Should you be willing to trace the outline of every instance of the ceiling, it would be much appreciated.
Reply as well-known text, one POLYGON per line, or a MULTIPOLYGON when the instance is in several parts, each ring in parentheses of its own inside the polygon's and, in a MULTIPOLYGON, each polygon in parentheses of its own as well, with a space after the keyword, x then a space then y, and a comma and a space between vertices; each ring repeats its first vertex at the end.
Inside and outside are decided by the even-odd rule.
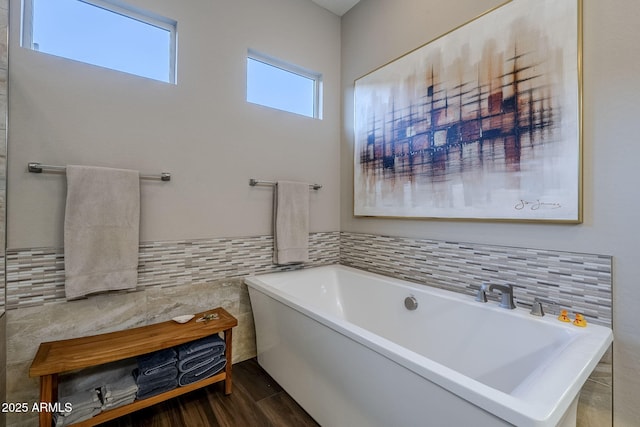
POLYGON ((353 7, 357 3, 361 0, 311 0, 315 3, 339 16, 341 16, 353 7))

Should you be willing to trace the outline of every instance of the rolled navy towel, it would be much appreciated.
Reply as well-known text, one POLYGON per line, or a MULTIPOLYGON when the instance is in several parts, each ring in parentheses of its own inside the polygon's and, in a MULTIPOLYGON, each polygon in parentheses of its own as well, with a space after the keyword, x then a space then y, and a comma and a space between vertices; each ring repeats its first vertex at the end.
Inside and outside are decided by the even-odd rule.
POLYGON ((204 364, 217 362, 217 359, 224 357, 224 351, 220 351, 220 348, 215 348, 210 350, 198 352, 191 355, 184 359, 178 361, 177 367, 180 373, 186 372, 198 367, 202 366, 204 364))
POLYGON ((210 350, 217 350, 223 353, 226 347, 224 340, 216 334, 209 336, 178 346, 177 349, 178 359, 182 360, 198 352, 210 350))
POLYGON ((152 375, 142 375, 138 369, 133 371, 133 376, 139 388, 146 384, 159 383, 169 380, 177 378, 178 374, 178 370, 176 366, 170 366, 164 368, 156 373, 152 375))
POLYGON ((147 383, 139 385, 139 388, 137 394, 137 399, 140 400, 154 396, 161 393, 175 389, 178 385, 177 377, 172 379, 166 380, 161 382, 147 383))
POLYGON ((177 361, 176 356, 176 351, 172 348, 168 348, 140 356, 137 358, 138 370, 144 375, 152 375, 160 371, 168 366, 174 365, 177 361))
POLYGON ((226 365, 226 358, 221 358, 216 362, 209 365, 202 366, 196 369, 193 369, 187 372, 181 373, 178 378, 178 384, 181 386, 185 386, 192 383, 199 381, 212 376, 223 370, 226 365))
POLYGON ((200 369, 207 366, 211 366, 217 364, 222 359, 226 357, 223 355, 216 355, 212 356, 204 356, 197 358, 192 359, 183 364, 183 369, 179 369, 179 375, 185 373, 200 369))

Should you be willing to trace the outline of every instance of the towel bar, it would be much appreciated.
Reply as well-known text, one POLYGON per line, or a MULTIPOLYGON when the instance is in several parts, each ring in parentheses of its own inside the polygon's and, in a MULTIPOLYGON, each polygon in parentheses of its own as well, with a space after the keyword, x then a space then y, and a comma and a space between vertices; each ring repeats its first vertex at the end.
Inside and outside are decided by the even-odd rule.
MULTIPOLYGON (((46 170, 63 172, 67 171, 65 166, 60 166, 46 165, 36 162, 28 162, 28 171, 32 173, 42 173, 46 170)), ((140 175, 140 179, 154 180, 169 181, 171 180, 171 173, 163 172, 159 175, 140 175)))
MULTIPOLYGON (((273 181, 256 180, 256 179, 251 178, 250 180, 249 178, 249 185, 252 186, 264 185, 267 186, 273 186, 277 185, 277 183, 273 181)), ((317 184, 309 184, 310 189, 317 190, 321 189, 323 185, 317 184)))

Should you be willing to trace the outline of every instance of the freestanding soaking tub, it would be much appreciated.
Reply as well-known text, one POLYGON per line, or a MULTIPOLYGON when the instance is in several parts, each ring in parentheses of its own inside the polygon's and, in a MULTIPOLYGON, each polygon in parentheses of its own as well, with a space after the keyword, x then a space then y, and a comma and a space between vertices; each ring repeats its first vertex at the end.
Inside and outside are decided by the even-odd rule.
POLYGON ((575 426, 579 390, 613 340, 610 328, 589 324, 585 329, 558 321, 556 316, 535 317, 523 308, 511 310, 500 308, 497 302, 479 303, 469 296, 418 285, 343 266, 336 265, 287 272, 267 274, 246 278, 256 325, 258 362, 318 423, 325 427, 358 426, 475 426, 575 426), (404 299, 412 295, 419 304, 415 310, 405 308, 404 299))

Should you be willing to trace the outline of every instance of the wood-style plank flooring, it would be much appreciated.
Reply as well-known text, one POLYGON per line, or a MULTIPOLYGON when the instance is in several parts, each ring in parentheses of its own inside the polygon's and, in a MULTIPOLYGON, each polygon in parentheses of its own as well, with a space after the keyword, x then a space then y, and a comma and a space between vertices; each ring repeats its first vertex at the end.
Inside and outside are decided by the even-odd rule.
POLYGON ((223 383, 218 383, 192 392, 103 424, 100 427, 243 427, 258 426, 262 427, 319 426, 259 365, 255 358, 233 365, 233 393, 225 397, 223 383))

